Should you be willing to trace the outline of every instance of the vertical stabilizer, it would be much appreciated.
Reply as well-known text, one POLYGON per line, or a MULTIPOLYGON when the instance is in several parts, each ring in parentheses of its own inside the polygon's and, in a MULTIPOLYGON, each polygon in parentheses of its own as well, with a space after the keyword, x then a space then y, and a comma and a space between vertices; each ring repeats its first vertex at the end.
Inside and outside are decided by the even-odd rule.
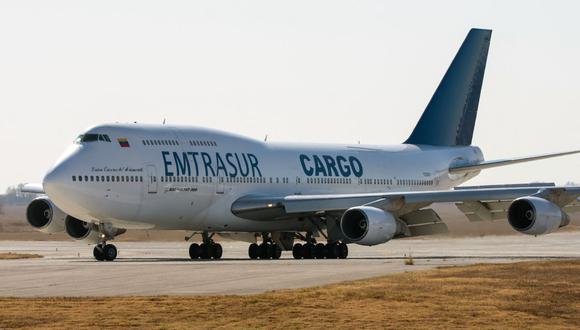
POLYGON ((471 29, 435 92, 411 135, 405 143, 442 146, 465 146, 471 144, 477 113, 491 35, 491 30, 471 29))

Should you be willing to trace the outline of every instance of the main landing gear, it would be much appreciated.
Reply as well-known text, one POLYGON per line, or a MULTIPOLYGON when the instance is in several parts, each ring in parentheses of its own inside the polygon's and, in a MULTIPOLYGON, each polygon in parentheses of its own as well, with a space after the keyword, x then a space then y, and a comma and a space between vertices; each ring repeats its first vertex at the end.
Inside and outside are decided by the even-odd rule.
POLYGON ((282 250, 280 246, 275 242, 272 239, 266 232, 263 236, 263 243, 259 244, 253 243, 249 246, 248 252, 250 259, 279 259, 281 256, 282 250))
POLYGON ((113 261, 117 256, 118 252, 116 247, 112 244, 106 244, 106 242, 103 242, 96 245, 93 250, 93 254, 96 260, 101 261, 113 261))
POLYGON ((221 259, 223 252, 222 246, 219 244, 214 242, 212 238, 213 234, 209 235, 206 231, 202 235, 203 239, 203 243, 201 245, 196 243, 191 244, 189 248, 189 254, 191 259, 215 259, 213 260, 221 259))
POLYGON ((296 243, 293 247, 292 252, 294 258, 297 259, 346 259, 348 256, 348 248, 347 244, 340 242, 328 242, 327 244, 317 243, 311 241, 305 244, 296 243))

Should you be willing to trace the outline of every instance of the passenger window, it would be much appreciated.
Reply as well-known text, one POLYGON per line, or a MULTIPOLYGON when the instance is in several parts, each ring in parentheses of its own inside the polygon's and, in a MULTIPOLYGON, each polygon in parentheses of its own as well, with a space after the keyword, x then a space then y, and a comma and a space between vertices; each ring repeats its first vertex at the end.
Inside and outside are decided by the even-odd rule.
POLYGON ((76 182, 76 176, 72 176, 72 181, 76 182))

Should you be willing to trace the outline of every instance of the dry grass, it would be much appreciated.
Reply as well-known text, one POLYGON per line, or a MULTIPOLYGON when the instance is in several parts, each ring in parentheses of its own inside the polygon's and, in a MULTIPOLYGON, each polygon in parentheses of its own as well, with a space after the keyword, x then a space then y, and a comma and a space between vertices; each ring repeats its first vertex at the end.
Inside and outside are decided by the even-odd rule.
POLYGON ((580 328, 580 261, 550 261, 494 265, 478 265, 409 273, 307 289, 287 290, 248 296, 168 297, 60 298, 36 298, 30 299, 0 298, 0 328, 30 327, 53 328, 288 328, 440 328, 580 328))
POLYGON ((23 259, 38 258, 42 258, 42 256, 37 254, 17 253, 7 252, 9 253, 0 253, 0 260, 6 260, 23 259))
POLYGON ((408 254, 410 255, 405 255, 404 260, 404 264, 407 265, 414 265, 414 259, 412 255, 413 254, 408 254))

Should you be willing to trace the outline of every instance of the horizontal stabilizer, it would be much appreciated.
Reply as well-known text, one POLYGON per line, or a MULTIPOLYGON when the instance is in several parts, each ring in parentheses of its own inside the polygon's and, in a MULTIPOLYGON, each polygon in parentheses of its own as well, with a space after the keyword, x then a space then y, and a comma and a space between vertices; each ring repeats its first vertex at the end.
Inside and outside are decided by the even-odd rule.
POLYGON ((485 169, 504 166, 520 163, 533 161, 556 157, 580 153, 580 150, 573 151, 558 153, 554 153, 535 156, 516 158, 509 159, 497 160, 486 161, 474 164, 459 165, 455 166, 449 168, 449 173, 454 174, 459 174, 479 171, 485 169))

